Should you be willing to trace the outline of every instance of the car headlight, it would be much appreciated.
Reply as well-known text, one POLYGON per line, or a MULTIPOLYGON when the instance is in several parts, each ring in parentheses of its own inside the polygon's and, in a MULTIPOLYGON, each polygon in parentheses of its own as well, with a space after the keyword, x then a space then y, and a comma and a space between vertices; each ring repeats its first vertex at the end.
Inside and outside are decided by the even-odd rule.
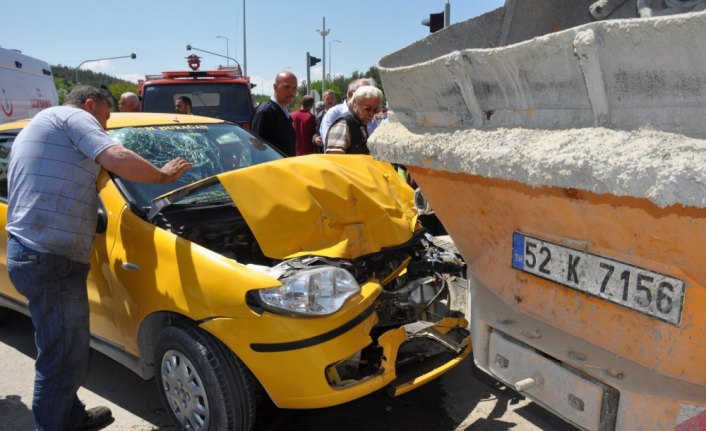
POLYGON ((263 307, 273 312, 311 316, 322 316, 329 315, 337 311, 342 307, 346 300, 360 291, 360 287, 352 275, 344 269, 329 266, 304 270, 295 275, 281 280, 282 285, 275 288, 260 289, 256 291, 263 307))
POLYGON ((417 188, 414 193, 414 206, 417 211, 419 215, 426 215, 433 214, 434 212, 430 204, 422 192, 421 188, 417 188))

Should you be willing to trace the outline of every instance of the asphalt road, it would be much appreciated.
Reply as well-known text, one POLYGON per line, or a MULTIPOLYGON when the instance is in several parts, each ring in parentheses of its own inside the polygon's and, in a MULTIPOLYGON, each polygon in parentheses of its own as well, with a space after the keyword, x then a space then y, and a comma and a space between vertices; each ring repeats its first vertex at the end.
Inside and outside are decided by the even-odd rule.
MULTIPOLYGON (((411 393, 392 399, 380 392, 341 406, 316 410, 281 410, 266 402, 258 411, 257 431, 295 430, 318 431, 395 431, 399 430, 450 431, 528 431, 533 430, 566 431, 574 428, 518 394, 484 375, 469 359, 441 378, 411 393)), ((146 431, 151 430, 176 430, 158 398, 154 381, 145 381, 115 362, 100 353, 92 352, 88 381, 79 391, 79 396, 89 406, 106 405, 111 408, 116 419, 106 430, 146 431)), ((34 347, 31 321, 26 317, 18 314, 0 327, 0 431, 28 431, 33 429, 31 411, 34 347)))

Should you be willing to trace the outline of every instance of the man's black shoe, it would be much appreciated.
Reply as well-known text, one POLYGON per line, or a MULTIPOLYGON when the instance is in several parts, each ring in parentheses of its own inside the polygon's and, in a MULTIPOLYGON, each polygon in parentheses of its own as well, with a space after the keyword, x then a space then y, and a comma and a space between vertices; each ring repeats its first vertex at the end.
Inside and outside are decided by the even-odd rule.
POLYGON ((100 406, 86 410, 86 416, 80 421, 72 424, 71 431, 93 431, 103 429, 114 421, 111 411, 108 407, 100 406))

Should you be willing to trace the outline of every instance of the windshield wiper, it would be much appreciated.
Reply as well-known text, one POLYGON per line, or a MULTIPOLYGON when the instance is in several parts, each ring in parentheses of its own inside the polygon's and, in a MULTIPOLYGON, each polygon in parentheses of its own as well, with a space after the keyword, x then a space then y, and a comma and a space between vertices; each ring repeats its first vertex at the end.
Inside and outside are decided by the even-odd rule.
POLYGON ((153 199, 147 216, 147 220, 150 221, 161 211, 166 207, 167 207, 183 200, 188 196, 192 196, 205 189, 221 183, 219 181, 216 175, 199 181, 195 183, 185 186, 153 199))

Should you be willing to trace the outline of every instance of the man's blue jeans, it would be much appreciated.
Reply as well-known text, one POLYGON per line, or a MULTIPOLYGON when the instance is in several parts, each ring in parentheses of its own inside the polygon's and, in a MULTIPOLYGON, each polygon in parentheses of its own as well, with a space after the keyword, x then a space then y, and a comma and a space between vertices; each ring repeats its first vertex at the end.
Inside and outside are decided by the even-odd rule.
POLYGON ((39 431, 59 430, 64 431, 69 429, 73 421, 82 419, 85 415, 85 408, 77 396, 77 390, 85 380, 89 357, 89 312, 86 283, 89 266, 57 255, 37 252, 25 246, 15 237, 9 236, 7 250, 7 263, 9 276, 18 292, 27 298, 32 321, 35 328, 35 340, 37 351, 35 384, 32 408, 35 423, 39 431))

